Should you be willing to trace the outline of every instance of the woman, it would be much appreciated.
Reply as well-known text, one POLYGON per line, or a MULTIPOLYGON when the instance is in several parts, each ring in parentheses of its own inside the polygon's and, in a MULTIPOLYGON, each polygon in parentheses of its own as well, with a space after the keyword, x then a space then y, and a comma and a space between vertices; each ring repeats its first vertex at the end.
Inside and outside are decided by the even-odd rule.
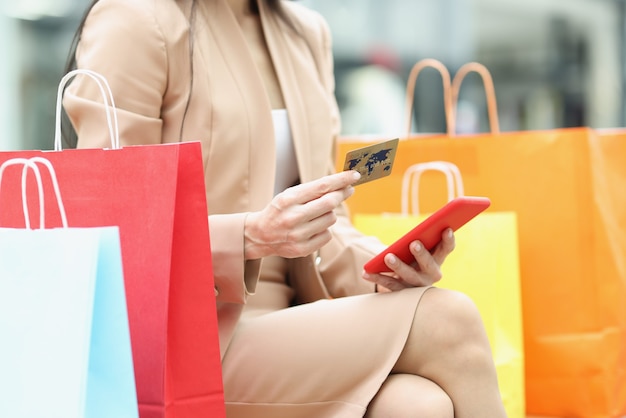
MULTIPOLYGON (((383 247, 377 240, 360 235, 349 223, 343 203, 353 192, 352 185, 359 176, 353 171, 334 174, 333 154, 340 123, 335 99, 330 36, 324 20, 316 13, 292 2, 269 0, 100 0, 92 6, 81 29, 75 59, 76 66, 94 70, 106 76, 116 97, 123 145, 198 140, 202 142, 217 300, 225 395, 229 417, 505 417, 489 346, 478 312, 465 296, 431 287, 441 276, 440 265, 455 245, 452 231, 446 231, 432 255, 414 242, 415 268, 390 257, 386 261, 394 275, 365 275, 361 266, 383 247)), ((77 78, 66 93, 65 107, 77 133, 79 147, 106 147, 109 140, 98 116, 98 92, 92 84, 77 78)))

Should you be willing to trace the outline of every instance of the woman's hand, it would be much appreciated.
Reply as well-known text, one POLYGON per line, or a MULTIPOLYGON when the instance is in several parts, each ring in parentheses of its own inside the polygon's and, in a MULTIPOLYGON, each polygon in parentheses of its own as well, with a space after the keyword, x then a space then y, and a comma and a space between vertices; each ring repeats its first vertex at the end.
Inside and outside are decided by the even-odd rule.
POLYGON ((442 275, 440 268, 446 258, 453 250, 455 246, 454 234, 450 228, 442 233, 442 241, 434 248, 432 252, 427 251, 419 241, 415 241, 410 244, 410 250, 415 258, 415 262, 409 265, 401 261, 394 254, 387 254, 384 259, 385 263, 393 272, 387 273, 376 274, 363 272, 363 279, 376 283, 379 292, 395 291, 410 287, 430 286, 441 279, 442 275))
POLYGON ((361 176, 357 171, 345 171, 292 187, 275 196, 269 205, 259 212, 252 212, 247 216, 244 229, 244 243, 246 259, 257 259, 271 255, 276 255, 288 258, 302 257, 312 253, 332 239, 329 229, 337 220, 334 210, 355 191, 352 186, 361 176))

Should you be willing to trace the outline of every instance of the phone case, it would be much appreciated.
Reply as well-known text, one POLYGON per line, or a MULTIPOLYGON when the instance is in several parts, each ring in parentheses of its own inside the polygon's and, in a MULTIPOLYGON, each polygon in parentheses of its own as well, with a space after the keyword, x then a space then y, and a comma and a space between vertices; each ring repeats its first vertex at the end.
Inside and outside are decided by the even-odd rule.
POLYGON ((409 265, 415 260, 409 249, 409 244, 418 239, 430 252, 441 240, 441 235, 445 229, 450 228, 455 231, 489 207, 491 202, 487 197, 467 196, 461 196, 450 201, 384 250, 367 262, 364 266, 365 271, 372 273, 390 272, 390 270, 384 263, 385 254, 392 253, 409 265))

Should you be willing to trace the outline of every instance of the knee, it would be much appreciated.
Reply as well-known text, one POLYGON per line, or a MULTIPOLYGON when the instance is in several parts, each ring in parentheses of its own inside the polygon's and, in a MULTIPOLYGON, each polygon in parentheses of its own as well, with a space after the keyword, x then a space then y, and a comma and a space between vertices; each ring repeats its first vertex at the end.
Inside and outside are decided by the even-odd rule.
POLYGON ((441 351, 452 351, 463 350, 465 359, 470 360, 474 354, 481 358, 491 360, 491 350, 482 318, 474 302, 465 294, 456 291, 434 288, 425 293, 416 313, 417 317, 415 323, 421 330, 421 338, 427 338, 428 343, 433 349, 441 351))
POLYGON ((464 375, 479 375, 485 371, 495 371, 491 348, 480 313, 471 299, 464 294, 455 291, 433 288, 425 292, 417 308, 413 324, 404 348, 394 368, 395 373, 410 373, 431 378, 438 382, 444 376, 454 379, 456 374, 462 371, 464 375))

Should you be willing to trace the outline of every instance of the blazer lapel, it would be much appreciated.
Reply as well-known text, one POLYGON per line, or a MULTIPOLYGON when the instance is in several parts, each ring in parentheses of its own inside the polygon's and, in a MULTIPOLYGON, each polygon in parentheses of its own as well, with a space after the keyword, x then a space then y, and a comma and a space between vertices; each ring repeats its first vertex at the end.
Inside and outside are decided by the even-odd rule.
POLYGON ((307 146, 310 142, 306 110, 303 104, 297 76, 298 69, 294 67, 294 63, 290 56, 290 52, 294 49, 285 33, 288 29, 283 22, 278 21, 277 17, 265 8, 264 1, 258 1, 264 35, 280 85, 288 113, 301 180, 305 180, 311 172, 307 146))
MULTIPOLYGON (((236 152, 236 157, 246 159, 246 168, 249 174, 245 176, 252 210, 262 208, 273 195, 275 163, 275 147, 274 132, 271 115, 271 106, 262 80, 243 34, 233 14, 225 0, 198 1, 207 24, 205 30, 210 33, 210 37, 198 36, 198 42, 205 42, 211 38, 215 44, 207 44, 202 48, 212 84, 212 94, 216 96, 216 89, 220 90, 220 97, 214 97, 214 101, 219 101, 221 108, 228 110, 221 117, 230 119, 219 124, 227 129, 243 130, 240 134, 249 142, 236 152), (225 91, 216 83, 223 83, 221 76, 233 81, 233 90, 225 91), (228 111, 236 108, 237 112, 228 111)), ((221 141, 218 136, 214 141, 221 141)))

